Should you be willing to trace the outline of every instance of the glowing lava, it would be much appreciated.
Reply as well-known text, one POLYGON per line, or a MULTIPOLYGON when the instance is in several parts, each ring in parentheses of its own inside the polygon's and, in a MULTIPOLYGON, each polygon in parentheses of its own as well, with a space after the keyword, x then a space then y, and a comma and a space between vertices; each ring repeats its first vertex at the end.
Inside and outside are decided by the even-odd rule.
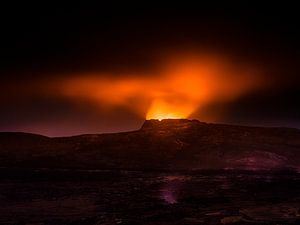
POLYGON ((154 99, 147 113, 146 118, 147 120, 152 119, 156 119, 160 120, 165 119, 184 119, 188 117, 193 111, 194 107, 192 106, 187 106, 175 104, 174 102, 169 102, 165 101, 162 99, 156 99, 155 101, 154 99))

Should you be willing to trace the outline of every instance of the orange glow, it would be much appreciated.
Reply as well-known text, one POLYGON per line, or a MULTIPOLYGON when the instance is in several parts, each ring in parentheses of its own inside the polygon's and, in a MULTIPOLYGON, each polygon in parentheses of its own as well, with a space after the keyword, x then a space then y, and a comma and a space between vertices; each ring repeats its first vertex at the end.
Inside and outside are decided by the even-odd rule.
POLYGON ((179 105, 172 103, 170 103, 161 99, 154 99, 147 113, 146 118, 147 119, 156 119, 160 120, 165 119, 176 119, 187 118, 190 113, 191 113, 193 109, 191 107, 183 105, 184 104, 179 105))
POLYGON ((194 114, 201 120, 201 109, 210 104, 217 102, 228 102, 240 97, 242 95, 258 88, 262 87, 262 80, 257 71, 248 67, 237 66, 227 62, 222 58, 218 57, 204 56, 192 56, 190 57, 169 59, 164 61, 163 65, 153 74, 127 74, 115 76, 108 74, 84 74, 63 80, 59 86, 58 92, 77 101, 90 101, 96 104, 103 109, 111 109, 117 107, 124 107, 148 119, 183 118, 187 118, 194 114))

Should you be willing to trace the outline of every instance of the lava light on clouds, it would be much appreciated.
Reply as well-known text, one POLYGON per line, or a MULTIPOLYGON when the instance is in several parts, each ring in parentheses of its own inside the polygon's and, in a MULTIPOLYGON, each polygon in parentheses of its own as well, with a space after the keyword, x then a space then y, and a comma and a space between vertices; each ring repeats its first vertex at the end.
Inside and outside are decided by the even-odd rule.
POLYGON ((262 81, 256 70, 245 67, 233 65, 218 57, 193 56, 184 58, 175 58, 165 61, 161 67, 152 74, 144 74, 140 75, 124 74, 124 76, 115 76, 108 74, 74 76, 70 78, 65 78, 61 84, 59 90, 63 95, 76 101, 90 101, 95 103, 103 109, 111 109, 115 107, 125 107, 140 115, 149 119, 182 118, 187 118, 197 111, 201 113, 201 108, 209 104, 216 102, 226 102, 231 101, 250 91, 254 90, 262 86, 262 81))

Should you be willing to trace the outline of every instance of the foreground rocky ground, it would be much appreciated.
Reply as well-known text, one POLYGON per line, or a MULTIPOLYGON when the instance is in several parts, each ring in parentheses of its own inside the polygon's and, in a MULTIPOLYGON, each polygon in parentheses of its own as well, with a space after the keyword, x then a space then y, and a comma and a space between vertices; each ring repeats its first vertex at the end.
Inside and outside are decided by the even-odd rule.
POLYGON ((300 224, 300 175, 296 173, 258 173, 222 171, 216 172, 195 172, 191 173, 175 172, 168 172, 98 171, 49 170, 43 169, 25 170, 0 169, 0 224, 24 225, 28 224, 43 225, 76 225, 125 224, 129 225, 140 224, 150 224, 154 225, 163 224, 253 224, 259 225, 264 224, 300 224))

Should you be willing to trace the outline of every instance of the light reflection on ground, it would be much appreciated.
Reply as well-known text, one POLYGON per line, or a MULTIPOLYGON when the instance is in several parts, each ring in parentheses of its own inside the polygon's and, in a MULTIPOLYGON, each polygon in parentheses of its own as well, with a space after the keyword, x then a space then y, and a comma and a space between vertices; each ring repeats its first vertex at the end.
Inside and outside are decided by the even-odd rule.
POLYGON ((176 176, 177 175, 173 175, 171 176, 164 176, 163 179, 163 184, 160 190, 160 198, 166 202, 166 203, 173 204, 178 203, 178 200, 180 192, 182 189, 186 181, 190 179, 190 177, 188 176, 184 176, 180 175, 176 176))

